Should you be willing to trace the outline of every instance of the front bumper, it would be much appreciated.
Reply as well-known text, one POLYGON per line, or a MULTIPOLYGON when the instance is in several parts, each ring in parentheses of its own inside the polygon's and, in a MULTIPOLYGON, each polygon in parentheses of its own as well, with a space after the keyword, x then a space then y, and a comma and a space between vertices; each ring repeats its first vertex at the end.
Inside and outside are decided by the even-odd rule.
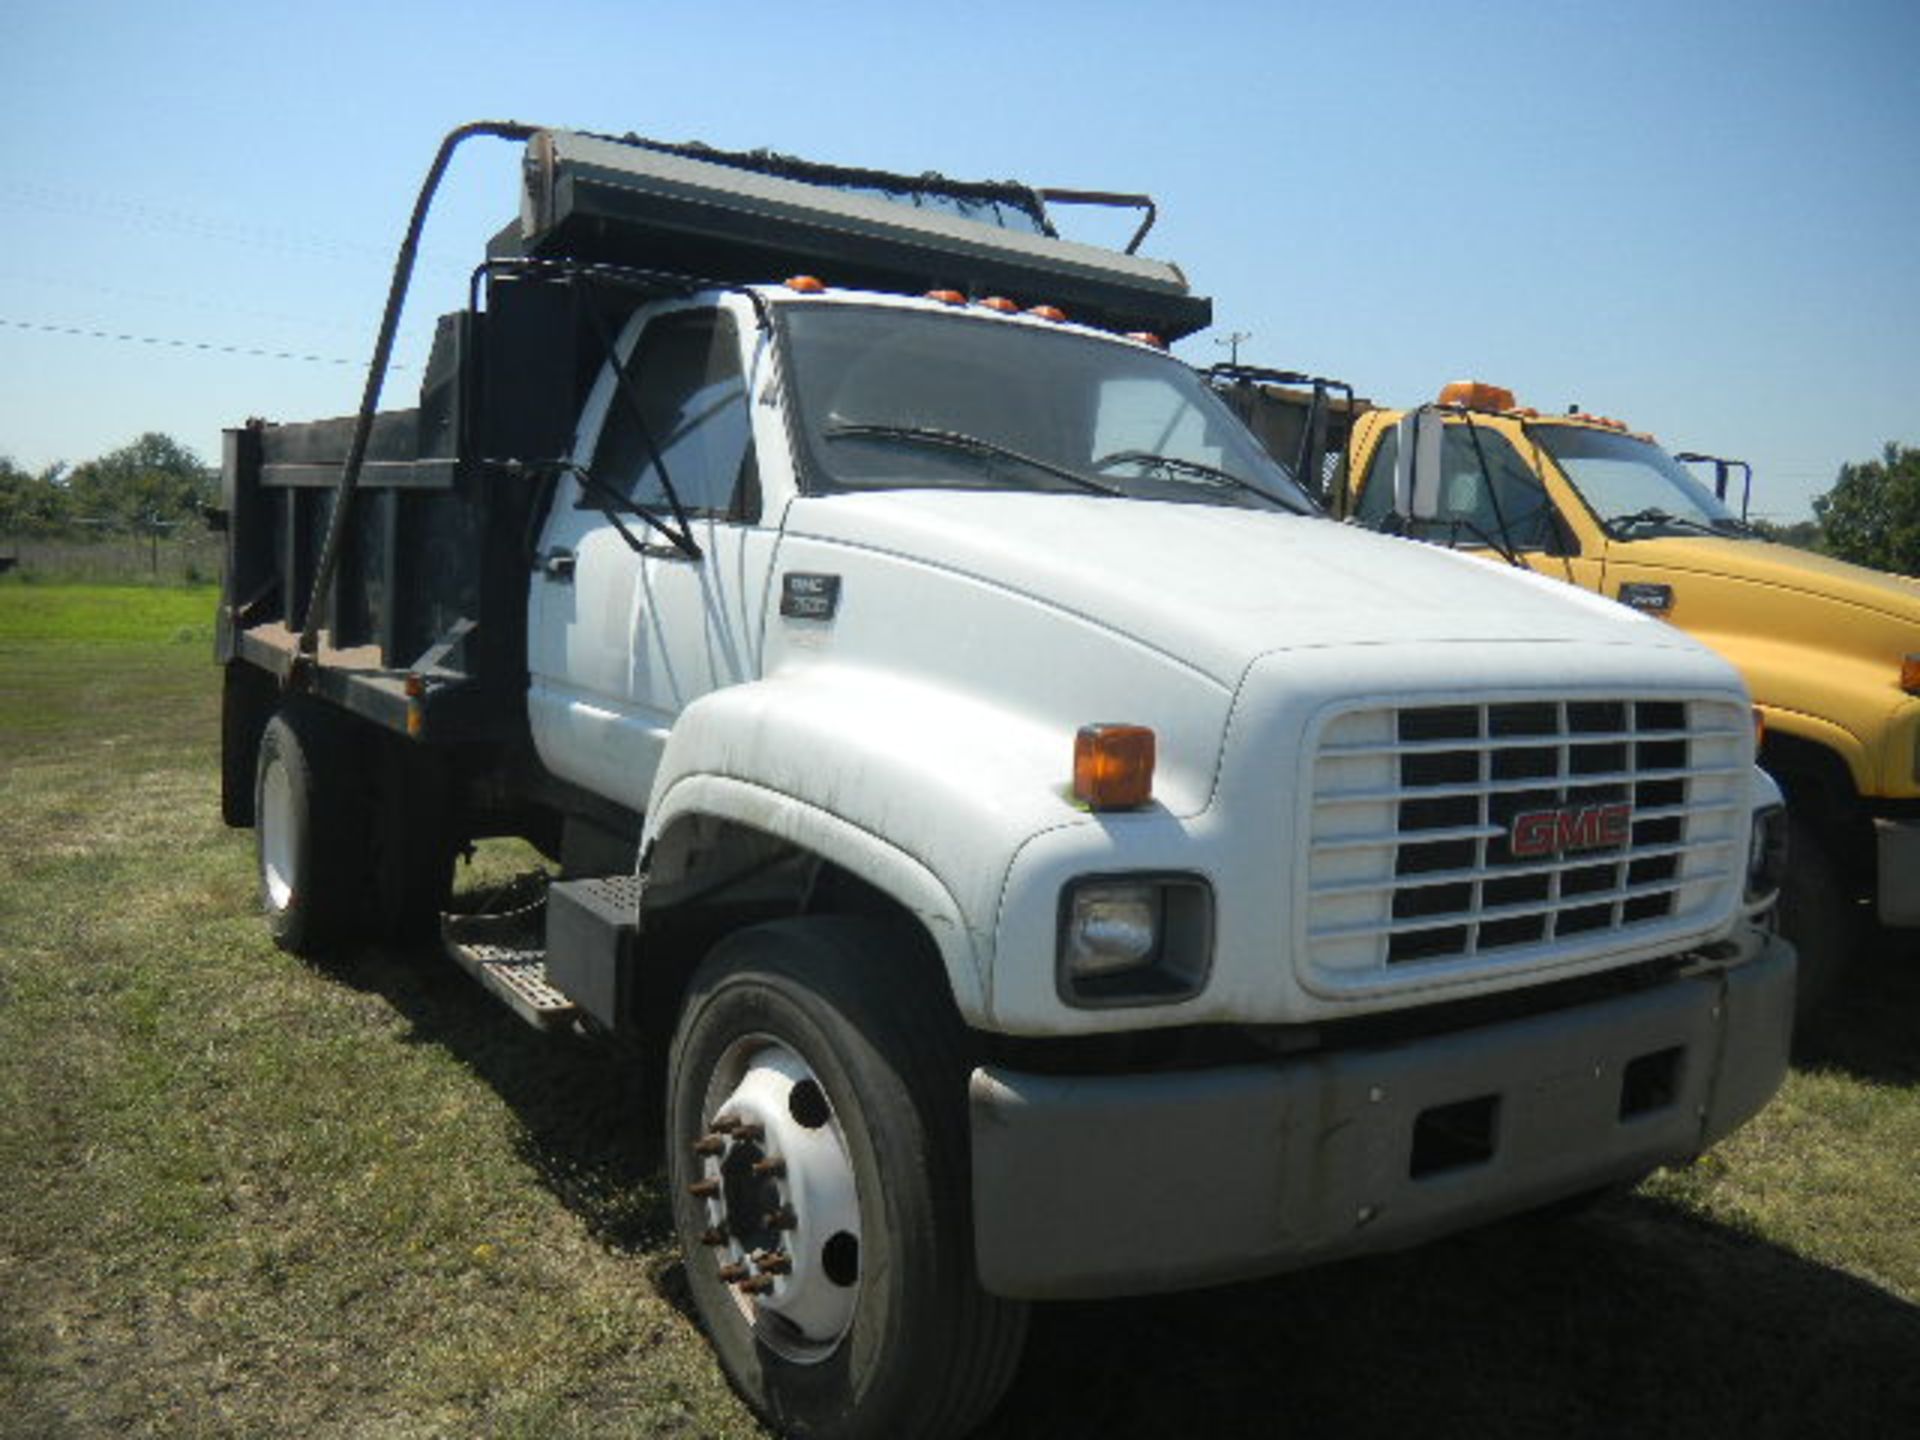
POLYGON ((1875 819, 1878 878, 1878 917, 1883 924, 1891 926, 1920 926, 1920 821, 1875 819))
POLYGON ((1750 928, 1734 961, 1698 963, 1656 988, 1555 1012, 1392 1045, 1166 1075, 1049 1076, 978 1067, 970 1079, 975 1230, 980 1279, 990 1292, 1023 1299, 1110 1296, 1190 1288, 1408 1245, 1689 1159, 1761 1109, 1785 1075, 1793 1009, 1795 957, 1787 942, 1750 928))

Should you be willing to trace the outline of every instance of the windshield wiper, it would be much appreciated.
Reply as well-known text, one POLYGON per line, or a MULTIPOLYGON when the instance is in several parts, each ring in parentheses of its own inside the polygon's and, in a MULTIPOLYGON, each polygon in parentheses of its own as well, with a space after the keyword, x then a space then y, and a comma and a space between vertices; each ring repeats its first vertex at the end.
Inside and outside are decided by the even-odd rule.
POLYGON ((1158 468, 1224 483, 1248 492, 1288 509, 1301 514, 1282 497, 1228 470, 1195 460, 1141 449, 1127 449, 1106 454, 1093 462, 1095 470, 1104 470, 1114 465, 1126 463, 1139 465, 1143 468, 1158 468))
POLYGON ((1625 538, 1629 532, 1641 526, 1672 527, 1715 536, 1721 533, 1714 525, 1689 517, 1677 516, 1659 507, 1648 507, 1641 510, 1610 518, 1604 522, 1604 527, 1612 538, 1625 538))
POLYGON ((830 439, 866 437, 903 440, 1011 461, 1027 466, 1091 492, 1115 496, 1125 494, 1120 488, 1072 469, 961 431, 912 424, 861 422, 831 422, 824 427, 823 434, 830 439))

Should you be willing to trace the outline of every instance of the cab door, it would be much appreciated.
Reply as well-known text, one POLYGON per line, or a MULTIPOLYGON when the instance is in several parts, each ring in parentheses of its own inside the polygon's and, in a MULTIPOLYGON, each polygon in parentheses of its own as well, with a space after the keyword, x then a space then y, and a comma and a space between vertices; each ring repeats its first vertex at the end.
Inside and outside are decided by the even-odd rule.
POLYGON ((560 485, 542 533, 531 590, 529 717, 537 752, 554 774, 642 812, 670 731, 687 705, 719 686, 755 679, 760 671, 765 601, 777 531, 765 527, 748 381, 766 356, 756 326, 731 301, 651 307, 632 320, 619 340, 631 387, 607 367, 584 408, 573 458, 576 469, 560 485), (670 496, 678 498, 695 555, 632 510, 641 510, 679 532, 670 496))
MULTIPOLYGON (((1605 579, 1605 548, 1585 544, 1503 426, 1490 419, 1448 418, 1441 447, 1440 516, 1432 521, 1405 521, 1405 534, 1472 552, 1495 563, 1506 563, 1499 541, 1504 539, 1520 562, 1537 572, 1599 592, 1605 579)), ((1371 528, 1384 528, 1392 503, 1393 475, 1398 453, 1398 431, 1392 424, 1381 423, 1372 431, 1372 450, 1360 452, 1361 486, 1351 506, 1352 517, 1371 528)))

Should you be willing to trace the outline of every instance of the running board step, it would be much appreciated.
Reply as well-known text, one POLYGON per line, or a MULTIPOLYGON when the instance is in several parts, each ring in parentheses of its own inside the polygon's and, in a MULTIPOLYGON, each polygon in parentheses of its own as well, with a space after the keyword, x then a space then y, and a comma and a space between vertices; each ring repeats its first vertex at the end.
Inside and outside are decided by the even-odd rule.
POLYGON ((526 1023, 543 1031, 570 1029, 581 1014, 576 1004, 548 980, 544 939, 545 904, 541 903, 503 914, 449 914, 442 917, 442 938, 445 949, 456 962, 526 1023))

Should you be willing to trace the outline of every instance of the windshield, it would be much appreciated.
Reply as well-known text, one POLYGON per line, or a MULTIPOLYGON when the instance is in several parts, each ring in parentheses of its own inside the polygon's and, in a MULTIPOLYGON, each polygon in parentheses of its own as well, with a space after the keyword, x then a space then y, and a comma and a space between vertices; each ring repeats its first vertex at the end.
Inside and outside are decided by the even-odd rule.
POLYGON ((932 487, 1041 489, 1316 513, 1318 509, 1191 370, 1170 357, 1078 334, 955 314, 841 304, 786 304, 780 310, 811 491, 932 487))
POLYGON ((1702 532, 1744 534, 1749 529, 1709 490, 1655 444, 1627 434, 1570 425, 1532 425, 1527 433, 1547 450, 1605 528, 1617 538, 1654 533, 1702 532))

